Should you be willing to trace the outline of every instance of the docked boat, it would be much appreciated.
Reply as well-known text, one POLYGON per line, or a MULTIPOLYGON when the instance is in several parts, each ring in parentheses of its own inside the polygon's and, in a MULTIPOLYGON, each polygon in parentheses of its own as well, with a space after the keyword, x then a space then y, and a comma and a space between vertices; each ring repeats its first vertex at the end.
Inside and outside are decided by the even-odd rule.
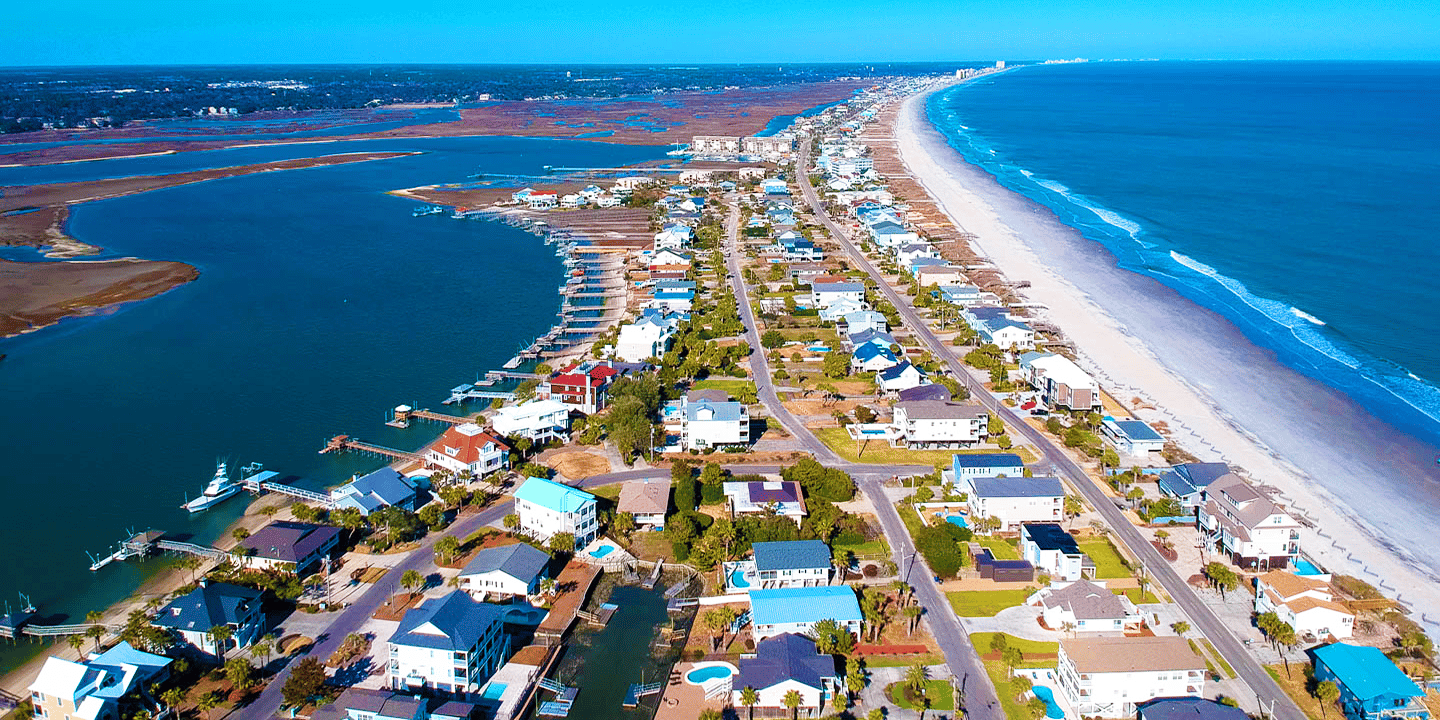
POLYGON ((429 215, 440 214, 444 212, 444 208, 440 206, 429 205, 412 209, 412 216, 417 217, 425 216, 429 215))
POLYGON ((192 513, 207 509, 215 505, 237 493, 242 489, 241 485, 230 478, 227 463, 223 460, 218 462, 214 477, 209 482, 200 496, 185 503, 183 507, 192 513))

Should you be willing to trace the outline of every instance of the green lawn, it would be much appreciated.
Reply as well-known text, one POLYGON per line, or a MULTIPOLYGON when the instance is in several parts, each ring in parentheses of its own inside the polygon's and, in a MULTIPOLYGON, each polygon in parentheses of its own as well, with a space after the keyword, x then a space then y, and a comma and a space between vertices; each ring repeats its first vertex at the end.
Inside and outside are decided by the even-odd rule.
POLYGON ((1119 555, 1107 539, 1103 538, 1091 538, 1077 541, 1080 550, 1092 559, 1096 566, 1097 578, 1102 579, 1132 577, 1132 574, 1119 555))
POLYGON ((1021 560, 1018 549, 1014 544, 1002 538, 986 536, 976 536, 973 540, 989 550, 996 560, 1021 560))
POLYGON ((877 539, 871 541, 852 545, 836 544, 831 547, 835 550, 843 550, 848 551, 857 557, 877 556, 883 556, 888 558, 890 555, 890 549, 887 543, 882 539, 877 539))
POLYGON ((726 391, 732 398, 739 397, 746 389, 752 397, 756 392, 756 388, 753 382, 747 379, 737 378, 707 377, 708 378, 695 382, 691 389, 701 390, 712 389, 726 391))
POLYGON ((896 507, 898 514, 906 526, 908 532, 913 539, 925 525, 914 509, 909 503, 901 502, 896 507))
POLYGON ((596 496, 606 498, 613 501, 618 501, 618 499, 623 483, 614 483, 602 486, 587 488, 587 491, 596 496))
POLYGON ((938 654, 915 654, 913 655, 889 655, 867 656, 862 658, 867 668, 895 667, 908 667, 918 662, 925 665, 934 665, 944 663, 944 657, 938 654))
MULTIPOLYGON (((886 440, 872 440, 861 442, 861 452, 857 454, 856 440, 851 439, 844 428, 821 428, 813 431, 816 436, 836 453, 850 462, 891 465, 896 464, 907 464, 950 467, 954 454, 971 454, 996 452, 992 450, 911 450, 903 448, 891 448, 886 440)), ((1007 452, 1017 453, 1025 463, 1033 462, 1037 459, 1028 448, 1013 448, 1007 452)))
MULTIPOLYGON (((947 680, 931 680, 926 682, 925 696, 930 699, 929 709, 939 711, 950 711, 954 709, 953 689, 947 680)), ((902 709, 913 710, 920 710, 920 705, 910 703, 906 700, 903 681, 889 685, 886 689, 886 693, 890 700, 902 709)))
POLYGON ((1019 590, 971 591, 950 592, 945 594, 958 617, 992 617, 1002 610, 1023 605, 1030 593, 1027 589, 1019 590))
POLYGON ((1124 589, 1112 589, 1112 592, 1117 595, 1123 595, 1129 599, 1134 605, 1159 603, 1160 601, 1153 593, 1147 590, 1142 596, 1140 588, 1128 588, 1124 589))
POLYGON ((814 335, 817 339, 812 343, 806 344, 825 344, 834 343, 836 347, 840 346, 840 339, 837 332, 833 328, 817 327, 803 327, 799 328, 780 328, 776 329, 788 340, 798 340, 803 336, 814 335))
MULTIPOLYGON (((1020 649, 1023 654, 1032 655, 1054 655, 1058 653, 1059 643, 1032 640, 1020 638, 1006 634, 1008 646, 1020 649)), ((969 633, 970 639, 977 653, 982 656, 990 654, 990 645, 994 637, 1002 633, 985 632, 969 633)), ((1053 658, 1046 660, 1027 660, 1018 667, 1025 668, 1053 668, 1057 666, 1057 660, 1053 658)))
POLYGON ((1035 720, 1023 703, 1017 701, 1017 697, 1010 687, 1011 678, 1002 663, 997 660, 985 660, 983 664, 997 692, 1002 707, 1008 720, 1035 720))

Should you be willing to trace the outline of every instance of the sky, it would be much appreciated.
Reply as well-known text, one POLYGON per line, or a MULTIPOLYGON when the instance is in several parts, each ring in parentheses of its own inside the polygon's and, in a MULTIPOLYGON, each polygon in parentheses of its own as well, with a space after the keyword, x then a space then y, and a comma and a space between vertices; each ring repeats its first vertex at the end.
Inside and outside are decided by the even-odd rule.
POLYGON ((327 0, 135 0, 131 2, 72 0, 61 11, 47 3, 11 3, 0 26, 0 66, 250 63, 668 63, 1007 60, 1068 58, 1440 60, 1440 15, 1433 0, 1079 0, 1064 2, 1032 0, 870 0, 820 0, 704 2, 538 2, 327 0))

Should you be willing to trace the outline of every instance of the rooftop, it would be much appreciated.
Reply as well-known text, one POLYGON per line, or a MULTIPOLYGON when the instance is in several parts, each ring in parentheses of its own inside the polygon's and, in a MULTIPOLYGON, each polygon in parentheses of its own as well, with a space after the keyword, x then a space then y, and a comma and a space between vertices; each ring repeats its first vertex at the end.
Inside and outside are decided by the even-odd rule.
POLYGON ((1022 525, 1021 533, 1022 538, 1026 537, 1042 550, 1057 550, 1070 555, 1079 555, 1080 551, 1074 538, 1056 523, 1032 523, 1022 525))
POLYGON ((752 545, 756 567, 760 571, 820 568, 827 568, 831 565, 832 555, 830 549, 822 540, 803 540, 798 541, 758 542, 752 545))
POLYGON ((663 514, 668 512, 671 487, 669 482, 664 480, 654 481, 632 481, 622 484, 616 510, 637 515, 663 514))
POLYGON ((784 633, 761 641, 755 646, 755 657, 742 657, 738 664, 738 674, 732 685, 736 688, 751 688, 763 690, 787 681, 794 681, 806 686, 818 689, 823 687, 824 679, 837 675, 833 656, 818 654, 813 640, 805 636, 791 633, 784 633))
POLYGON ((527 543, 522 542, 509 545, 480 549, 460 572, 460 576, 474 575, 499 571, 518 579, 528 581, 539 575, 550 561, 550 555, 527 543))
POLYGON ((1117 637, 1117 638, 1061 639, 1061 653, 1069 657, 1078 671, 1086 673, 1205 670, 1205 661, 1193 650, 1185 639, 1178 637, 1117 637))
POLYGON ((977 497, 986 498, 1013 497, 1063 497, 1065 493, 1060 481, 1053 477, 1042 476, 1033 478, 1019 477, 984 477, 972 479, 971 483, 977 497))
POLYGON ((1246 712, 1236 707, 1231 707, 1209 699, 1194 697, 1160 698, 1140 706, 1139 713, 1142 720, 1250 720, 1246 712))
POLYGON ((924 400, 904 401, 897 403, 895 407, 904 411, 907 419, 979 419, 987 416, 988 412, 980 405, 954 403, 942 401, 924 400))
POLYGON ((993 468, 1024 467, 1023 461, 1017 454, 1009 453, 978 453, 974 454, 954 454, 953 459, 953 466, 957 468, 993 468))
POLYGON ((172 601, 159 612, 152 621, 154 625, 183 631, 206 632, 216 626, 239 623, 249 615, 254 603, 261 595, 260 590, 224 583, 203 582, 200 586, 188 593, 172 601))
POLYGON ((1065 607, 1079 620, 1106 620, 1123 619, 1129 615, 1125 604, 1118 596, 1106 589, 1086 580, 1079 580, 1059 589, 1050 589, 1042 601, 1047 608, 1056 607, 1065 607))
POLYGON ((863 617, 853 588, 842 586, 799 587, 772 589, 752 589, 749 594, 752 607, 752 620, 757 625, 770 625, 815 622, 824 619, 832 619, 838 622, 859 621, 863 617))
POLYGON ((465 591, 457 590, 442 598, 428 600, 407 612, 389 640, 390 644, 453 651, 466 651, 475 646, 493 624, 502 622, 502 606, 474 601, 465 591))
POLYGON ((533 477, 525 481, 514 493, 516 499, 535 504, 560 513, 577 513, 587 504, 594 504, 595 496, 581 490, 543 478, 533 477))
POLYGON ((287 521, 277 521, 263 527, 241 541, 242 546, 254 550, 257 557, 284 562, 298 562, 307 558, 340 534, 340 528, 287 521))

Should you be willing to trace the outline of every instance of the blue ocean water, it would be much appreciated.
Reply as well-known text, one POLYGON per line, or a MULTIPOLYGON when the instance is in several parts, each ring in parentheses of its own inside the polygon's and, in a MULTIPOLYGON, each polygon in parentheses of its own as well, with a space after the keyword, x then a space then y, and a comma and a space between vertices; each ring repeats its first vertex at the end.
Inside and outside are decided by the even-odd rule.
MULTIPOLYGON (((0 484, 11 512, 0 530, 0 598, 15 606, 17 591, 26 592, 50 622, 63 622, 118 601, 167 561, 115 564, 91 575, 86 552, 101 552, 131 529, 157 528, 210 543, 244 507, 240 500, 192 517, 178 506, 203 488, 219 456, 240 464, 257 460, 312 487, 332 486, 383 464, 377 457, 316 454, 328 436, 345 433, 392 447, 415 449, 442 429, 418 424, 405 431, 384 426, 386 410, 400 403, 439 408, 449 389, 501 364, 555 321, 564 266, 540 238, 503 225, 441 216, 411 217, 415 203, 384 191, 427 184, 465 181, 472 173, 540 174, 544 165, 610 167, 663 157, 663 148, 504 137, 347 142, 335 151, 378 147, 424 151, 420 155, 344 166, 255 174, 86 204, 73 210, 71 234, 115 254, 188 262, 199 268, 200 279, 151 300, 127 305, 106 316, 72 319, 33 334, 0 341, 0 394, 5 412, 0 414, 0 484)), ((11 667, 36 645, 0 646, 0 669, 11 667)), ((69 167, 70 181, 111 170, 87 163, 69 167)), ((211 160, 197 152, 192 165, 204 168, 211 160)), ((286 151, 301 157, 315 149, 293 146, 286 151)))
POLYGON ((1440 350, 1432 340, 1440 326, 1440 244, 1434 242, 1440 221, 1434 188, 1440 185, 1440 64, 1192 62, 1188 63, 1096 63, 1024 67, 937 93, 928 100, 927 114, 952 147, 1007 187, 1051 209, 1061 220, 1108 248, 1122 268, 1152 276, 1208 309, 1216 310, 1287 365, 1348 395, 1382 420, 1431 444, 1440 444, 1440 350))

